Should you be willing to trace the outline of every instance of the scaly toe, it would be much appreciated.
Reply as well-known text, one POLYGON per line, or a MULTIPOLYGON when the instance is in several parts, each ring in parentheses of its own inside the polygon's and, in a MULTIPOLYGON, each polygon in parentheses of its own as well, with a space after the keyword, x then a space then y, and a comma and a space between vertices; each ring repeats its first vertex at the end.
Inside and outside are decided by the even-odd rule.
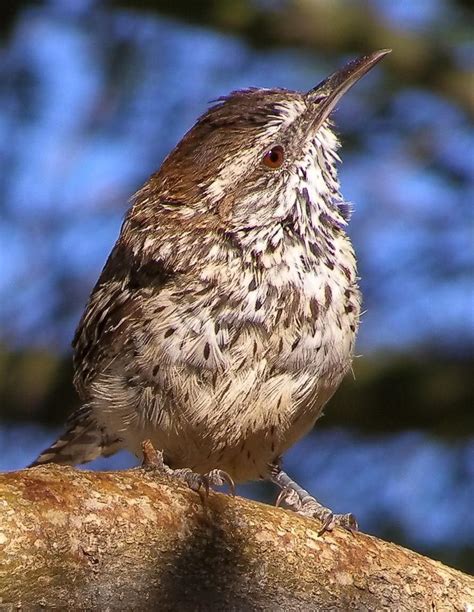
POLYGON ((160 451, 155 449, 149 439, 143 441, 142 446, 143 459, 142 464, 142 468, 147 471, 153 472, 154 471, 163 471, 165 468, 163 457, 163 453, 160 451))
POLYGON ((318 531, 318 535, 323 535, 325 532, 334 530, 335 525, 341 527, 353 534, 355 534, 358 530, 358 525, 354 515, 350 513, 346 514, 334 514, 331 512, 323 522, 322 528, 318 531))
POLYGON ((223 470, 219 469, 213 469, 204 476, 208 479, 209 485, 218 487, 223 486, 227 484, 230 490, 232 496, 235 497, 235 484, 232 478, 228 473, 223 470))
POLYGON ((318 533, 320 535, 333 530, 335 526, 339 526, 354 534, 358 529, 357 521, 352 513, 344 514, 335 514, 330 510, 321 505, 315 500, 310 499, 303 503, 301 508, 296 512, 302 516, 316 518, 322 522, 322 526, 318 533))
POLYGON ((358 523, 355 516, 351 512, 346 514, 341 514, 335 515, 336 524, 342 527, 353 534, 355 534, 358 530, 358 523))
POLYGON ((287 505, 291 509, 297 513, 302 507, 300 498, 294 490, 290 488, 286 488, 281 490, 275 502, 275 506, 278 507, 283 503, 287 505))
POLYGON ((301 502, 301 506, 297 511, 297 513, 303 516, 311 518, 316 518, 324 524, 331 526, 332 524, 334 515, 333 515, 332 511, 325 507, 321 504, 315 499, 311 498, 307 498, 301 502))
POLYGON ((190 470, 183 473, 183 478, 187 485, 193 490, 197 492, 203 491, 206 497, 209 495, 210 483, 207 475, 201 475, 190 470))
POLYGON ((223 470, 219 469, 214 469, 205 474, 200 474, 195 472, 189 468, 172 469, 164 462, 163 453, 155 449, 149 440, 145 440, 142 445, 143 459, 142 468, 151 472, 164 472, 170 476, 178 478, 185 482, 192 490, 198 492, 204 503, 206 503, 211 486, 215 486, 219 487, 226 484, 229 486, 232 496, 235 496, 235 484, 231 476, 223 470))

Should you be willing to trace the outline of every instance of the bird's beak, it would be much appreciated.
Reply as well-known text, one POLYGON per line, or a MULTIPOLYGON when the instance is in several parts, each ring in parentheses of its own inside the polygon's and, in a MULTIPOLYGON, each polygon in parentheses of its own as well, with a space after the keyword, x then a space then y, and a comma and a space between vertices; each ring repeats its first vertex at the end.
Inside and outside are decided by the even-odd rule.
POLYGON ((316 112, 312 111, 313 119, 312 124, 312 128, 317 130, 328 117, 344 94, 363 76, 370 70, 386 55, 392 51, 389 49, 383 49, 370 54, 357 58, 322 81, 313 89, 306 94, 307 101, 317 105, 316 112))

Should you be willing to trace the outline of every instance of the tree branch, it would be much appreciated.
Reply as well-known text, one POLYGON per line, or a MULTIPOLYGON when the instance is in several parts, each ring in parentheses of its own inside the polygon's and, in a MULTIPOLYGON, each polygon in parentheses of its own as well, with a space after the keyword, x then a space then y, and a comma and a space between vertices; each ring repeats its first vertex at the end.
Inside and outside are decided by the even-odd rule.
POLYGON ((319 523, 302 518, 283 510, 222 494, 211 493, 205 508, 198 495, 176 480, 139 469, 121 472, 90 472, 51 465, 0 475, 0 603, 12 606, 102 610, 334 610, 364 609, 417 610, 466 609, 474 600, 474 578, 390 543, 362 534, 352 535, 339 529, 318 538, 319 523))

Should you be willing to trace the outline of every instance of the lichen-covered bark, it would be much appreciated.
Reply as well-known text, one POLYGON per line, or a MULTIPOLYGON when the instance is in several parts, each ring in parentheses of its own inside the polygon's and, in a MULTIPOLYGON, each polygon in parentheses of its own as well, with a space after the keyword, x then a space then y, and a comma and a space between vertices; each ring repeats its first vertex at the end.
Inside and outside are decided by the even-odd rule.
POLYGON ((352 535, 340 530, 317 537, 319 524, 283 510, 212 492, 205 508, 199 496, 177 481, 141 470, 107 473, 80 471, 56 465, 0 475, 0 602, 29 609, 39 607, 78 610, 285 610, 463 610, 466 605, 474 602, 474 578, 412 552, 363 534, 352 535))

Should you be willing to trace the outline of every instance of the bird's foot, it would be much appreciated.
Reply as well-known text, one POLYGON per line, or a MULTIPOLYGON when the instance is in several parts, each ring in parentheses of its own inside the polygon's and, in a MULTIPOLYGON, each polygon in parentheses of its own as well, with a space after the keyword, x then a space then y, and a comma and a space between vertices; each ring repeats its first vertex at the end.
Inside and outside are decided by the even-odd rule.
POLYGON ((335 526, 339 526, 354 534, 354 533, 358 531, 358 526, 356 518, 352 513, 340 514, 335 514, 329 509, 320 504, 314 497, 309 496, 301 504, 301 508, 296 512, 304 517, 316 518, 321 521, 322 526, 318 533, 320 536, 327 531, 332 531, 335 526))
POLYGON ((283 503, 290 509, 303 516, 313 518, 317 518, 323 525, 317 534, 321 535, 327 531, 331 531, 336 525, 340 526, 354 534, 358 529, 358 524, 353 514, 334 514, 332 511, 321 504, 303 488, 294 481, 284 472, 277 466, 269 478, 282 489, 276 501, 277 506, 283 503))
POLYGON ((214 469, 205 474, 201 474, 194 472, 189 468, 185 468, 173 470, 168 468, 167 472, 171 475, 182 479, 191 489, 200 493, 203 491, 207 499, 211 487, 219 487, 227 484, 229 486, 232 496, 235 496, 235 485, 233 480, 225 471, 218 469, 214 469))
POLYGON ((235 496, 235 484, 232 478, 224 470, 218 469, 214 469, 205 474, 200 474, 193 471, 189 468, 171 469, 164 461, 162 452, 155 449, 150 440, 145 440, 142 445, 143 459, 142 467, 146 470, 151 471, 159 471, 168 475, 182 480, 193 490, 199 493, 204 501, 206 501, 211 487, 218 487, 228 485, 232 496, 235 496))

